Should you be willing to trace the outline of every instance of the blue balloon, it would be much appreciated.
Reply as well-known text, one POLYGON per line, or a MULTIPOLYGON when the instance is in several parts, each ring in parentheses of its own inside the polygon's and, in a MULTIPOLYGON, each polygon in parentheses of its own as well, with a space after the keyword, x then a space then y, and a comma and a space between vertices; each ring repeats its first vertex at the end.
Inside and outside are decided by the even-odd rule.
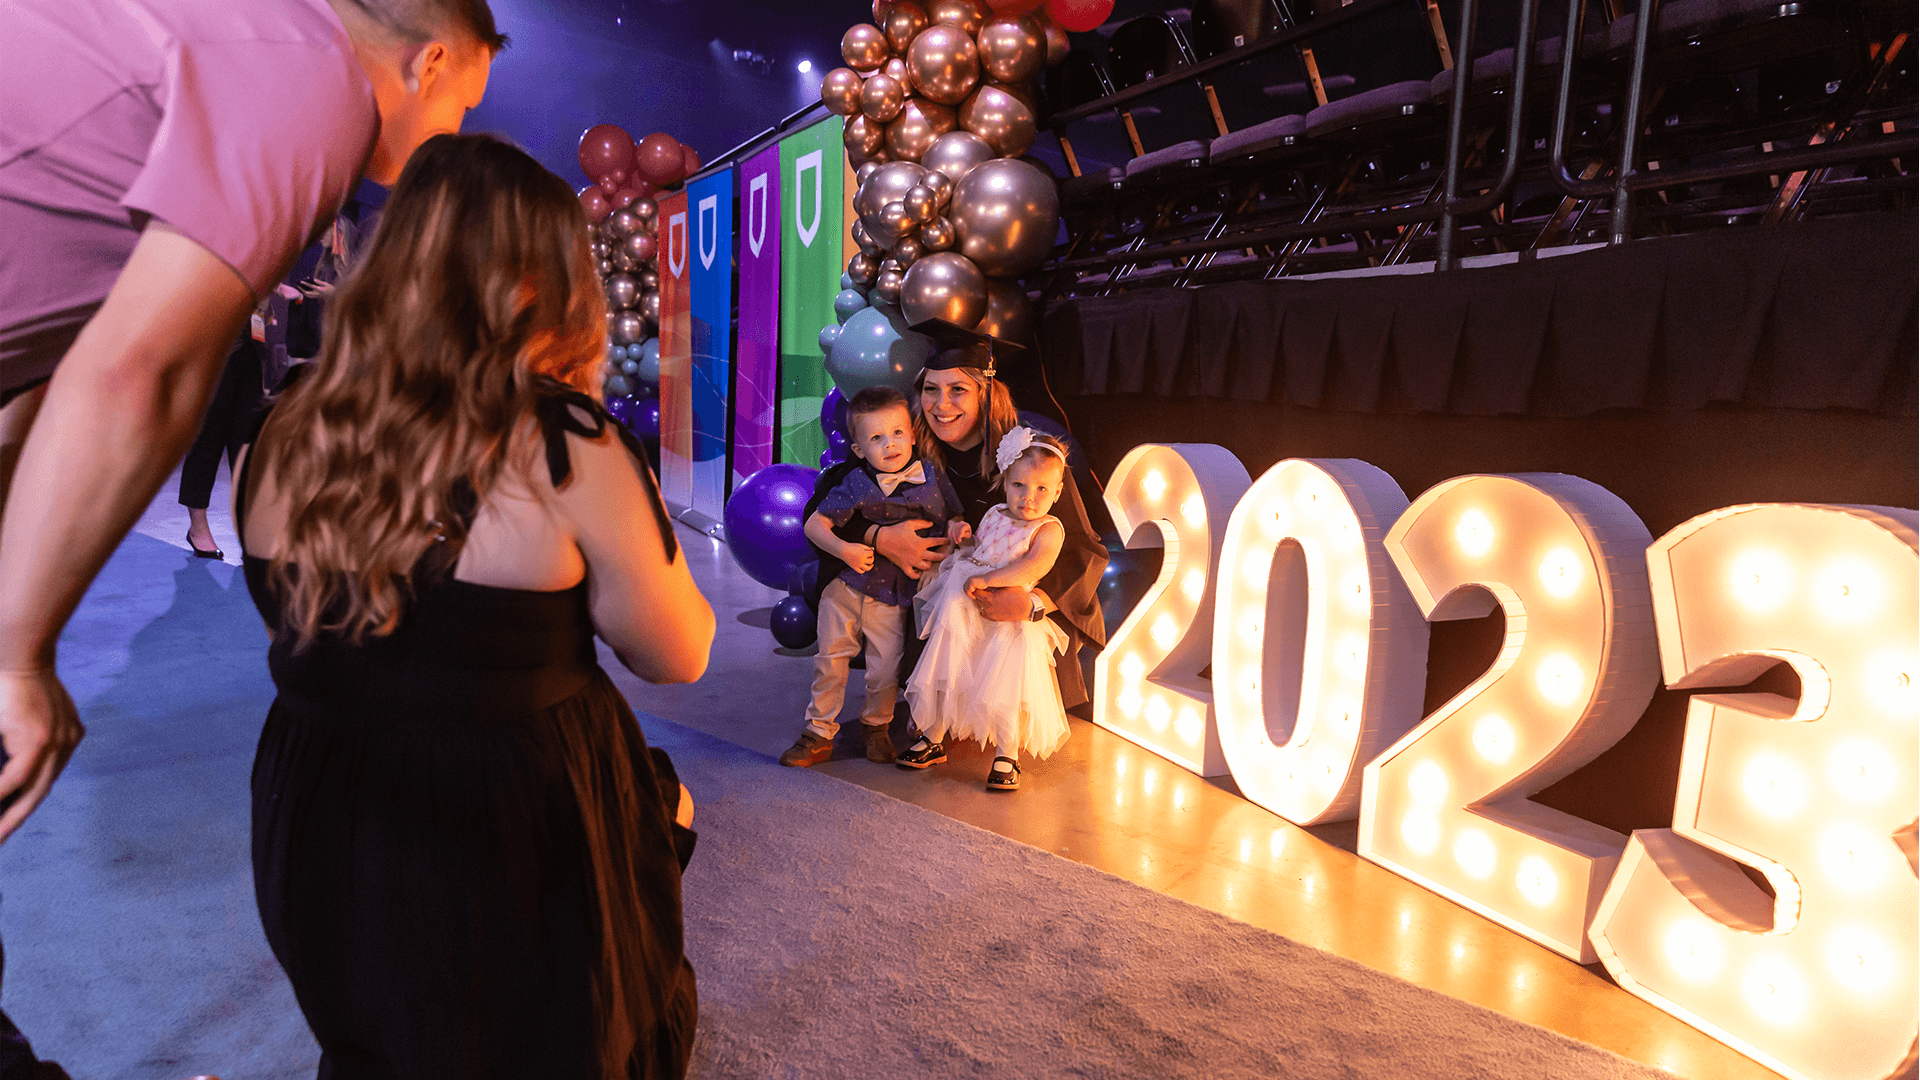
POLYGON ((789 583, 788 589, 793 595, 806 596, 812 593, 817 585, 820 569, 820 562, 816 559, 802 564, 793 581, 789 583))
POLYGON ((828 449, 821 452, 819 460, 822 471, 835 463, 833 456, 832 450, 828 449))
POLYGON ((836 331, 826 361, 826 368, 836 384, 849 394, 870 386, 882 385, 890 386, 911 398, 920 371, 934 350, 932 339, 910 330, 899 308, 886 305, 876 305, 856 311, 844 326, 829 328, 836 331))
POLYGON ((604 385, 604 395, 610 397, 625 396, 629 391, 630 387, 627 378, 623 375, 617 373, 607 376, 604 385))
POLYGON ((644 441, 657 441, 660 436, 660 404, 658 398, 647 398, 642 400, 636 399, 626 424, 629 430, 644 441))
POLYGON ((842 326, 838 324, 831 324, 822 328, 818 337, 818 343, 822 353, 830 355, 843 330, 842 326))
POLYGON ((785 648, 797 650, 812 644, 817 638, 818 618, 802 596, 795 595, 783 598, 774 607, 770 617, 770 628, 777 642, 785 648))
POLYGON ((729 550, 742 569, 755 580, 771 588, 787 590, 803 563, 817 560, 817 554, 805 537, 803 511, 812 494, 819 471, 792 464, 776 464, 760 469, 744 479, 725 505, 723 520, 729 550))
POLYGON ((624 375, 631 377, 636 375, 639 372, 640 366, 638 361, 633 359, 626 359, 621 362, 620 367, 620 372, 624 375))
POLYGON ((830 435, 834 432, 848 433, 846 395, 836 386, 829 389, 822 402, 820 421, 824 432, 830 435))
POLYGON ((856 284, 850 273, 842 273, 840 285, 842 290, 851 289, 856 288, 856 284))
POLYGON ((660 378, 659 365, 659 342, 657 337, 646 340, 633 348, 639 349, 639 367, 637 372, 638 378, 648 383, 658 383, 660 378))
POLYGON ((844 324, 856 313, 868 306, 866 297, 852 288, 847 288, 838 293, 834 301, 834 310, 839 323, 844 324))

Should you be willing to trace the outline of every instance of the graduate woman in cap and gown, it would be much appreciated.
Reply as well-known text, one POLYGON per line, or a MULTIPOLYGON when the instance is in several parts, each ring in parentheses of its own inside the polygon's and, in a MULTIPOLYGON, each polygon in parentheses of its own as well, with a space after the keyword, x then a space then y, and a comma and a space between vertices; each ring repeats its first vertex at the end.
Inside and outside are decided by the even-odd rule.
MULTIPOLYGON (((997 364, 1025 351, 1020 346, 938 320, 929 320, 912 328, 934 338, 936 350, 923 369, 910 396, 918 451, 929 464, 942 468, 961 500, 964 517, 977 533, 988 510, 1005 500, 993 487, 1000 474, 994 451, 1021 421, 1006 386, 994 377, 997 364)), ((1055 664, 1062 704, 1070 711, 1089 700, 1079 659, 1083 645, 1103 646, 1105 629, 1096 591, 1107 562, 1107 551, 1093 531, 1076 486, 1069 481, 1051 512, 1064 526, 1063 544, 1051 570, 1032 588, 992 588, 977 601, 982 618, 997 622, 1050 620, 1068 639, 1055 664)), ((915 577, 926 577, 952 550, 944 537, 911 522, 875 527, 855 519, 842 539, 865 543, 915 577)), ((945 745, 922 737, 915 740, 897 759, 904 767, 923 768, 946 761, 945 745)), ((813 500, 817 503, 856 462, 847 462, 822 471, 813 500)), ((910 638, 902 679, 919 659, 919 638, 910 638)), ((829 581, 839 572, 839 563, 823 555, 819 581, 829 581)))

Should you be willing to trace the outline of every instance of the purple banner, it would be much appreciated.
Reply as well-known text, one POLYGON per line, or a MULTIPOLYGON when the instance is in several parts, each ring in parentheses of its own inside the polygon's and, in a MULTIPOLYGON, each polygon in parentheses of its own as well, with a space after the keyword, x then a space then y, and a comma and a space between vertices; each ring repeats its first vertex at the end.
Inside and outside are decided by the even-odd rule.
POLYGON ((780 309, 781 247, 780 152, 778 144, 770 146, 739 167, 737 236, 738 309, 736 339, 734 403, 733 485, 773 462, 777 405, 780 393, 778 366, 780 309))

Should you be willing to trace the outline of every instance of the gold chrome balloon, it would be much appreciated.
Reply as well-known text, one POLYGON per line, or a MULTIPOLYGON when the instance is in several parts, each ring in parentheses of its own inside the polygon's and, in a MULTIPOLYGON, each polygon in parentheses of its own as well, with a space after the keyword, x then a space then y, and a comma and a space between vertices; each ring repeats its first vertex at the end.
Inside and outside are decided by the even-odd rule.
POLYGON ((1018 157, 1031 147, 1037 131, 1035 117, 1030 107, 1006 88, 990 84, 980 86, 959 110, 959 124, 966 130, 983 138, 1000 157, 1018 157))
POLYGON ((856 168, 856 192, 860 186, 864 184, 874 171, 877 171, 882 163, 871 161, 856 168))
POLYGON ((1045 33, 1047 46, 1046 65, 1052 67, 1064 60, 1071 48, 1070 40, 1065 30, 1057 26, 1046 27, 1045 33))
POLYGON ((977 35, 987 19, 989 9, 979 0, 934 0, 926 6, 929 18, 934 25, 944 24, 956 26, 969 35, 977 35))
POLYGON ((991 79, 1005 83, 1023 82, 1038 74, 1046 62, 1048 54, 1047 36, 1037 21, 1026 15, 996 17, 984 25, 977 38, 981 65, 991 79))
POLYGON ((657 291, 659 283, 659 277, 657 272, 647 268, 640 273, 639 278, 644 291, 657 291))
POLYGON ((922 184, 909 189, 901 199, 910 219, 917 223, 924 223, 932 219, 937 210, 936 199, 931 189, 922 184))
POLYGON ((647 263, 654 259, 656 252, 655 238, 648 232, 636 231, 622 240, 622 249, 638 264, 647 263))
POLYGON ((1025 292, 1017 282, 990 277, 987 281, 988 307, 976 329, 993 337, 1019 344, 1031 344, 1035 335, 1035 324, 1032 305, 1025 292))
POLYGON ((965 99, 979 79, 980 65, 973 38, 956 26, 939 24, 927 28, 914 39, 907 54, 907 62, 916 87, 924 97, 943 105, 957 105, 965 99))
POLYGON ((979 165, 957 184, 950 213, 956 235, 958 251, 969 258, 989 277, 1013 277, 1037 266, 1051 249, 1058 229, 1059 204, 1056 186, 1046 174, 1024 161, 1002 158, 979 165))
POLYGON ((878 272, 879 261, 875 254, 863 251, 850 258, 847 267, 847 272, 855 282, 864 285, 872 285, 878 272))
POLYGON ((617 311, 629 309, 635 306, 641 294, 640 282, 634 277, 624 273, 617 273, 609 276, 605 283, 605 290, 609 306, 613 310, 617 311))
POLYGON ((609 321, 609 329, 614 343, 620 345, 634 344, 641 340, 646 327, 646 320, 640 313, 633 311, 621 311, 612 315, 609 321))
POLYGON ((897 160, 917 162, 939 136, 955 129, 957 122, 954 109, 919 98, 910 99, 899 116, 886 129, 886 146, 897 160))
POLYGON ((616 242, 639 230, 640 224, 638 216, 629 209, 621 209, 608 216, 606 230, 616 242))
POLYGON ((891 53, 886 35, 877 27, 869 24, 858 24, 848 30, 842 39, 842 56, 848 66, 858 72, 871 72, 880 68, 888 59, 891 53))
POLYGON ((920 234, 920 243, 929 251, 943 251, 951 248, 956 239, 953 227, 950 221, 943 217, 936 217, 921 227, 920 234))
POLYGON ((636 199, 626 208, 637 216, 643 227, 650 229, 657 216, 657 203, 653 198, 643 196, 636 199))
POLYGON ((905 104, 908 95, 905 87, 885 74, 877 74, 866 80, 861 93, 861 110, 866 117, 876 122, 884 123, 897 117, 905 104))
POLYGON ((927 188, 934 194, 936 210, 944 209, 950 202, 954 181, 945 173, 929 168, 927 177, 921 182, 927 188))
POLYGON ((850 118, 846 123, 842 139, 850 152, 857 152, 862 155, 869 156, 881 146, 886 136, 886 129, 863 113, 850 118))
POLYGON ((655 291, 643 293, 639 309, 641 313, 649 322, 658 324, 660 312, 660 294, 655 291))
POLYGON ((878 228, 870 231, 885 243, 890 246, 906 235, 915 224, 908 215, 902 203, 897 201, 887 203, 879 215, 878 228))
POLYGON ((924 7, 913 0, 900 0, 887 11, 883 25, 887 40, 895 55, 904 55, 915 38, 931 24, 924 7))
POLYGON ((953 131, 939 137, 922 157, 921 163, 927 170, 942 174, 951 183, 956 183, 974 167, 999 156, 985 139, 968 131, 953 131))
POLYGON ((928 253, 921 241, 910 235, 897 242, 889 253, 890 257, 904 268, 911 268, 913 264, 928 253))
POLYGON ((864 223, 856 218, 850 228, 850 234, 861 251, 871 253, 875 253, 884 250, 865 227, 864 223))
POLYGON ((903 279, 899 303, 909 325, 937 318, 968 329, 975 327, 987 311, 989 300, 987 280, 969 259, 952 251, 925 256, 908 269, 903 279))
POLYGON ((887 60, 879 72, 896 80, 904 87, 913 87, 911 70, 904 57, 897 56, 887 60))
POLYGON ((843 116, 851 116, 860 110, 862 83, 859 73, 848 67, 840 67, 832 70, 822 79, 821 98, 831 113, 843 116))
POLYGON ((920 183, 926 177, 926 170, 911 162, 893 162, 881 166, 857 189, 853 204, 855 213, 874 241, 886 244, 892 240, 880 227, 881 213, 887 205, 903 200, 907 192, 920 183))

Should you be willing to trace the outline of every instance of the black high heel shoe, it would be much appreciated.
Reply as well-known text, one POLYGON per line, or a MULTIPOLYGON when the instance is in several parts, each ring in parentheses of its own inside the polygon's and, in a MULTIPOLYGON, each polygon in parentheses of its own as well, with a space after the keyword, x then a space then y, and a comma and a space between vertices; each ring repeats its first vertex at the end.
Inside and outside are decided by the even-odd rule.
POLYGON ((216 548, 210 551, 198 548, 194 543, 190 531, 185 538, 194 557, 205 559, 222 560, 224 556, 223 552, 216 548))

